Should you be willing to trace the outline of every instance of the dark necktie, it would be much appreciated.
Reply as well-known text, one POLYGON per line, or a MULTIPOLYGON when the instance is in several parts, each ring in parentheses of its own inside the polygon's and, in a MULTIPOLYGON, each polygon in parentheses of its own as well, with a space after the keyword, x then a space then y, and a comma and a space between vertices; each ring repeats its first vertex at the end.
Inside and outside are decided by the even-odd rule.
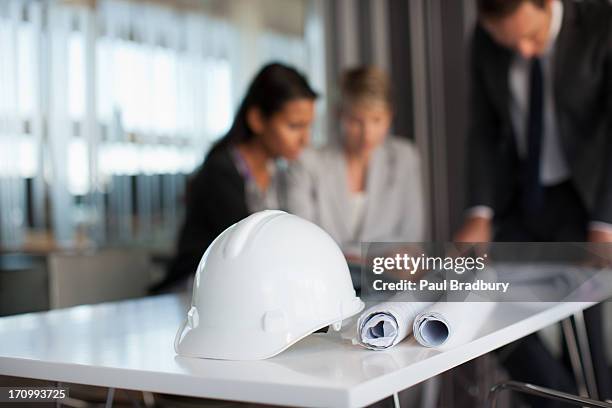
POLYGON ((543 111, 544 100, 543 95, 543 74, 540 58, 533 58, 531 62, 529 88, 529 109, 527 121, 527 156, 525 159, 523 177, 524 175, 523 185, 524 189, 523 200, 523 205, 527 214, 532 215, 537 215, 543 210, 544 202, 544 196, 543 187, 540 181, 540 171, 542 142, 544 130, 543 111))

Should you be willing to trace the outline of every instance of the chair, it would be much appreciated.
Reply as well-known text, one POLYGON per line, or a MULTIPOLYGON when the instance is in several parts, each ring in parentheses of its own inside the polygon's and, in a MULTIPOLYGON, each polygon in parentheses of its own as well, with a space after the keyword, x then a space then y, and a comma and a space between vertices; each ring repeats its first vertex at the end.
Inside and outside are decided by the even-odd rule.
POLYGON ((50 309, 55 309, 85 304, 89 304, 133 298, 145 296, 150 282, 150 275, 151 265, 149 256, 143 251, 119 249, 106 249, 101 250, 81 252, 54 253, 48 256, 50 309))

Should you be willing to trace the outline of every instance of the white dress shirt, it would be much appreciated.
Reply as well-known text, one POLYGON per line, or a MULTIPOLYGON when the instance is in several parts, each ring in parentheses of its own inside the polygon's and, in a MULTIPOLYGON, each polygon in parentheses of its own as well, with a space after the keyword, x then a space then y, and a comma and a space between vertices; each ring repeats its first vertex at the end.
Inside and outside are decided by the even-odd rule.
MULTIPOLYGON (((563 14, 563 4, 559 1, 554 1, 552 5, 552 13, 548 47, 539 57, 542 64, 543 73, 544 117, 543 135, 540 165, 540 181, 542 185, 547 186, 558 184, 569 179, 570 171, 561 146, 556 117, 553 80, 554 76, 554 68, 553 63, 556 40, 560 31, 563 14)), ((526 131, 529 109, 529 97, 530 71, 531 59, 525 58, 516 52, 510 68, 508 80, 510 89, 510 111, 519 157, 525 158, 527 154, 526 147, 526 131)))

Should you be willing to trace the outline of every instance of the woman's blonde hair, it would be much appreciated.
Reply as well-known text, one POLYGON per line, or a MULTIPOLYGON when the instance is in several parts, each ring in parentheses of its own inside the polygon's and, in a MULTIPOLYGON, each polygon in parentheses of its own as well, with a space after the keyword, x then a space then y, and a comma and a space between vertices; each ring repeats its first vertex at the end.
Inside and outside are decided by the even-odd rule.
POLYGON ((382 69, 372 66, 364 66, 345 70, 341 76, 340 89, 341 105, 344 106, 348 104, 361 103, 366 103, 374 101, 380 101, 386 103, 390 110, 392 107, 392 97, 389 77, 382 69))

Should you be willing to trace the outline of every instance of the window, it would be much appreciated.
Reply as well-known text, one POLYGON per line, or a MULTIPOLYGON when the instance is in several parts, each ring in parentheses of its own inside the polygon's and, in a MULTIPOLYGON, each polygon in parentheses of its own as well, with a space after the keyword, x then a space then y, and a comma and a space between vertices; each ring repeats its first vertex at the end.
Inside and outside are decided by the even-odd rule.
MULTIPOLYGON (((203 11, 173 9, 158 1, 98 0, 91 9, 86 2, 3 0, 0 4, 0 169, 0 246, 18 247, 24 243, 31 228, 53 228, 54 245, 74 246, 78 234, 84 243, 111 244, 160 240, 171 244, 181 215, 181 200, 187 175, 199 165, 210 145, 227 131, 231 123, 238 95, 243 95, 242 86, 253 73, 245 70, 239 57, 245 34, 231 16, 214 16, 203 11), (50 202, 51 213, 45 208, 50 202)), ((253 68, 274 59, 291 64, 305 72, 307 59, 305 39, 297 35, 285 35, 262 28, 255 39, 257 61, 251 61, 253 68)))

